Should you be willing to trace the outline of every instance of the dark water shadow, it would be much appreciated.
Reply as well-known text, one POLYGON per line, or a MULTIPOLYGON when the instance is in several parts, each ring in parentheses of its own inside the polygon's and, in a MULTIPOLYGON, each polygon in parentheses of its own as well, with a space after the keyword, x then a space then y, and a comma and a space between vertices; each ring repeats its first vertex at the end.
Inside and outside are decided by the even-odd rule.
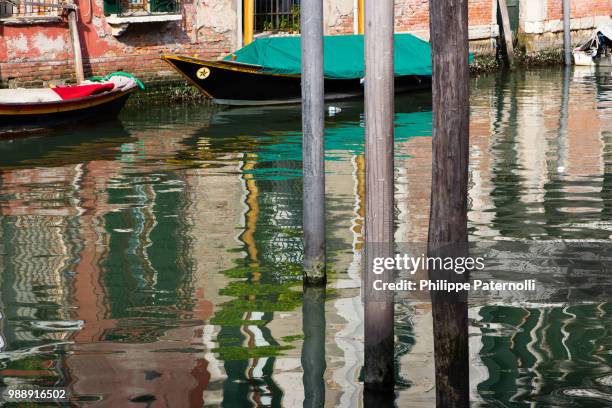
POLYGON ((72 128, 32 137, 9 140, 0 140, 0 171, 14 168, 40 166, 56 166, 79 163, 91 160, 101 160, 105 159, 114 160, 117 154, 116 150, 121 145, 135 140, 118 119, 88 127, 72 128))
POLYGON ((364 389, 363 396, 363 404, 364 408, 381 408, 396 407, 396 395, 393 390, 381 391, 364 389))
POLYGON ((325 407, 325 387, 324 374, 326 369, 325 350, 325 336, 326 326, 325 309, 326 291, 324 287, 311 287, 305 286, 303 294, 303 327, 304 339, 301 356, 301 360, 304 372, 303 376, 304 394, 305 396, 303 406, 311 408, 325 407))

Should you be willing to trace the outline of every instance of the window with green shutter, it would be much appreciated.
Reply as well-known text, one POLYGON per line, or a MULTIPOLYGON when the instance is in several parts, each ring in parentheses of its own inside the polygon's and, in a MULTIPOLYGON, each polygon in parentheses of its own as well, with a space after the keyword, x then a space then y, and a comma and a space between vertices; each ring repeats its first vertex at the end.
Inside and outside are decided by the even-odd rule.
POLYGON ((163 14, 180 13, 180 0, 104 0, 104 13, 107 15, 114 14, 120 16, 137 16, 153 14, 163 14))

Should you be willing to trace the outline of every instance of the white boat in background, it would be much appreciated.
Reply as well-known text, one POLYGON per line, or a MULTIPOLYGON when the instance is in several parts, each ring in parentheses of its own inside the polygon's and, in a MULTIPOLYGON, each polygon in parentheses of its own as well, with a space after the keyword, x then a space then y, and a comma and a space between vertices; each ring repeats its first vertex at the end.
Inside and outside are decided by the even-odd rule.
POLYGON ((575 66, 612 66, 612 26, 608 25, 604 25, 597 28, 589 40, 580 46, 574 49, 573 53, 574 59, 575 66))

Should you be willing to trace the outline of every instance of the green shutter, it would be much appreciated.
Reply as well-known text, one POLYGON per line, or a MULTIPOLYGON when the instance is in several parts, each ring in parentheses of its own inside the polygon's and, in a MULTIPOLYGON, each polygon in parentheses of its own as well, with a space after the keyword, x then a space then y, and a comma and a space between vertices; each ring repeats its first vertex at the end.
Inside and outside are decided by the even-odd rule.
POLYGON ((106 15, 115 14, 119 14, 120 12, 120 0, 104 0, 104 14, 106 15))
POLYGON ((175 0, 150 0, 150 8, 151 12, 155 12, 166 13, 175 12, 177 11, 176 2, 175 0))
POLYGON ((519 0, 507 0, 507 6, 510 23, 511 29, 515 37, 517 33, 519 25, 519 0))

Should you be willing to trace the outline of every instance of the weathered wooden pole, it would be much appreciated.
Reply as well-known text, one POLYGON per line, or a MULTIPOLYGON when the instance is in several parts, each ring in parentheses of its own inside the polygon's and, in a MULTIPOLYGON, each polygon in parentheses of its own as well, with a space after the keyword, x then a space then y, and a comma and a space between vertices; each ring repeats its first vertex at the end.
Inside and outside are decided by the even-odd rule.
MULTIPOLYGON (((467 238, 467 199, 469 147, 469 87, 468 0, 430 0, 430 25, 432 56, 432 101, 433 105, 432 172, 432 183, 428 243, 428 257, 466 257, 468 253, 467 238)), ((436 390, 437 407, 469 407, 469 367, 467 291, 455 293, 431 291, 434 338, 436 390)), ((452 282, 469 282, 469 273, 459 274, 451 270, 434 269, 428 273, 431 281, 445 280, 452 282)))
POLYGON ((510 67, 514 67, 514 54, 512 32, 508 13, 508 9, 506 0, 497 0, 499 9, 499 15, 501 19, 505 48, 504 46, 506 60, 510 67))
POLYGON ((563 0, 563 18, 564 40, 564 61, 566 66, 570 66, 572 63, 571 47, 570 26, 570 18, 571 20, 570 11, 570 0, 563 0))
POLYGON ((303 371, 304 398, 303 405, 304 408, 323 408, 325 405, 325 383, 324 376, 326 367, 325 350, 325 334, 326 330, 325 307, 326 292, 324 287, 305 286, 303 296, 303 306, 302 311, 304 339, 301 356, 301 360, 303 371))
POLYGON ((320 284, 325 283, 326 277, 325 262, 325 188, 324 137, 324 81, 323 58, 323 0, 301 0, 301 42, 302 64, 302 119, 303 141, 303 219, 304 241, 304 282, 308 284, 320 284))
POLYGON ((393 280, 393 271, 387 271, 382 275, 375 275, 373 271, 374 258, 385 257, 393 257, 394 209, 394 52, 394 0, 366 0, 365 5, 365 151, 366 193, 365 230, 366 247, 365 252, 366 260, 364 273, 365 367, 365 390, 385 390, 392 389, 394 385, 394 307, 392 291, 374 291, 373 284, 374 279, 393 280))
POLYGON ((84 81, 84 73, 81 47, 77 24, 77 19, 76 15, 77 11, 76 7, 74 8, 68 9, 68 15, 67 15, 70 34, 71 44, 72 45, 75 67, 76 82, 80 83, 84 81))

